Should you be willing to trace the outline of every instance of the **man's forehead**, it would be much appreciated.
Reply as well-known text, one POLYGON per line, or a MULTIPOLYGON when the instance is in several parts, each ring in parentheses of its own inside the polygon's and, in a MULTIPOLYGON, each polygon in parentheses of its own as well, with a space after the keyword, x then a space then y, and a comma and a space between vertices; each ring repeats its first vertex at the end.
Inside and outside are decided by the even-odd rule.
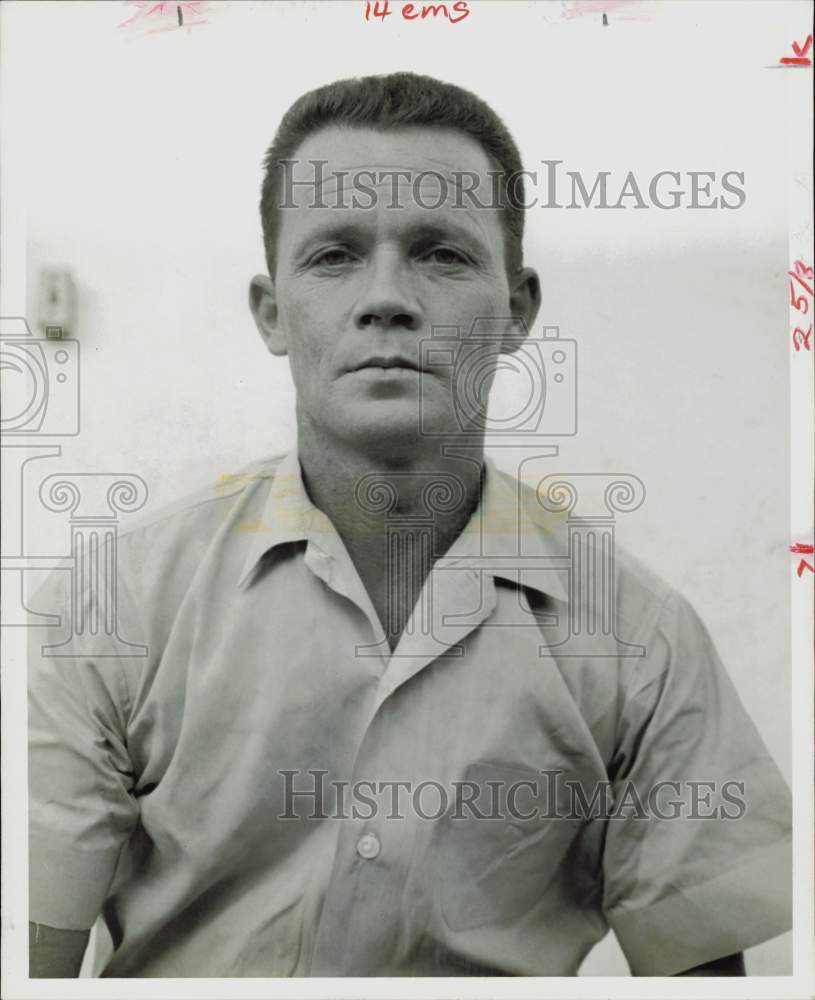
POLYGON ((365 128, 329 127, 305 139, 288 164, 280 193, 282 214, 301 232, 329 223, 329 217, 339 210, 346 216, 363 214, 372 225, 375 217, 387 216, 396 224, 396 214, 431 216, 438 224, 455 216, 458 224, 480 232, 491 241, 503 239, 500 218, 500 200, 495 182, 500 173, 481 146, 467 135, 452 129, 414 127, 383 131, 365 128), (495 227, 496 233, 486 236, 495 227))
POLYGON ((327 175, 344 171, 402 171, 417 175, 437 172, 453 183, 460 183, 464 174, 477 174, 487 179, 495 169, 486 152, 475 139, 456 129, 421 126, 407 126, 383 130, 364 127, 350 127, 330 126, 322 129, 307 137, 293 154, 292 177, 309 181, 315 174, 314 161, 324 162, 323 173, 327 175))

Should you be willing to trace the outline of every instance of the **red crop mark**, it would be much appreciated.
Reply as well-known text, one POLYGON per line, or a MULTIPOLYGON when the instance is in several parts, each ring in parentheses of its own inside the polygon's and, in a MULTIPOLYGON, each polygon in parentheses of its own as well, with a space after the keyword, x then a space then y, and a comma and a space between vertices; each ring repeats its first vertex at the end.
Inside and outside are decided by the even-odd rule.
MULTIPOLYGON (((795 554, 812 555, 815 553, 815 546, 803 543, 797 543, 790 547, 790 551, 795 554)), ((801 577, 806 568, 811 572, 815 573, 815 566, 802 558, 799 562, 797 570, 797 577, 801 577)))
POLYGON ((609 15, 614 15, 614 20, 631 20, 642 21, 650 19, 650 12, 649 5, 643 3, 639 0, 566 0, 562 9, 562 16, 566 19, 601 14, 603 18, 602 23, 608 27, 609 15))
POLYGON ((163 32, 184 27, 188 28, 208 23, 200 16, 207 13, 207 0, 153 0, 126 0, 127 6, 138 8, 135 14, 119 24, 120 28, 132 28, 141 29, 148 33, 163 32))
POLYGON ((783 57, 779 60, 782 65, 795 66, 812 66, 812 60, 806 56, 812 44, 813 40, 813 35, 808 35, 802 47, 793 41, 792 46, 795 57, 783 57))

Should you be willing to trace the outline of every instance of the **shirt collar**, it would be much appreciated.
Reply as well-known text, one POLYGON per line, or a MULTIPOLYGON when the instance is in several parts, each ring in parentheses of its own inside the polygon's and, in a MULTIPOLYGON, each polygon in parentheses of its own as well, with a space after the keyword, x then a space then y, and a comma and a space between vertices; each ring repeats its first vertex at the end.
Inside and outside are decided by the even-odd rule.
POLYGON ((254 572, 258 564, 268 552, 285 543, 307 540, 310 524, 316 509, 310 500, 304 486, 298 457, 296 449, 286 454, 279 463, 272 476, 268 495, 261 515, 252 525, 252 537, 238 582, 239 586, 248 585, 254 577, 254 572))
POLYGON ((468 565, 475 569, 525 587, 529 587, 568 604, 568 585, 564 585, 563 579, 568 570, 568 534, 564 529, 567 515, 548 512, 538 503, 536 491, 521 481, 499 470, 489 457, 485 457, 485 476, 481 501, 464 529, 440 562, 442 566, 468 565))
MULTIPOLYGON (((566 516, 548 513, 537 503, 535 491, 518 480, 498 470, 490 458, 486 457, 481 501, 462 532, 437 566, 442 569, 465 565, 503 579, 532 588, 564 602, 568 601, 567 589, 562 581, 568 557, 566 533, 562 530, 566 516)), ((251 582, 258 564, 268 552, 283 544, 312 539, 317 534, 336 533, 329 519, 311 503, 304 485, 297 450, 293 448, 279 463, 273 475, 261 518, 252 525, 252 537, 238 583, 242 586, 251 582)))

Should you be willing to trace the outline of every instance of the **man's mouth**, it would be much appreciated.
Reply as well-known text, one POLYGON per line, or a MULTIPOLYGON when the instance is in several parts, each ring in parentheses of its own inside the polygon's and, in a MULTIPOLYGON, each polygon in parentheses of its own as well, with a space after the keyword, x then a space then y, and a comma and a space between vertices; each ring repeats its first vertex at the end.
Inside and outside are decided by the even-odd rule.
POLYGON ((417 372, 422 371, 415 362, 408 358, 403 356, 382 356, 376 355, 368 358, 354 367, 351 371, 359 371, 368 369, 391 370, 409 370, 417 372))

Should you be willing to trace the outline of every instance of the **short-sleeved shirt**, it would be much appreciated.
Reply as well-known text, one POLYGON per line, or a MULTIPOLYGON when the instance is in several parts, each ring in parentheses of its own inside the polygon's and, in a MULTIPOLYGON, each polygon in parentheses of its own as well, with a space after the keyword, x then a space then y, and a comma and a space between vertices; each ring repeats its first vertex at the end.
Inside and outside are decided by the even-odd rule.
POLYGON ((573 975, 592 946, 612 927, 635 975, 669 975, 780 934, 791 925, 790 796, 722 665, 707 631, 688 601, 598 529, 583 532, 542 508, 536 493, 487 463, 480 502, 465 529, 428 576, 413 614, 393 653, 349 554, 327 517, 311 503, 295 453, 263 462, 120 534, 115 555, 115 612, 93 618, 90 564, 54 572, 32 610, 62 615, 62 625, 30 633, 30 919, 57 928, 89 928, 102 913, 115 943, 105 976, 573 975))

